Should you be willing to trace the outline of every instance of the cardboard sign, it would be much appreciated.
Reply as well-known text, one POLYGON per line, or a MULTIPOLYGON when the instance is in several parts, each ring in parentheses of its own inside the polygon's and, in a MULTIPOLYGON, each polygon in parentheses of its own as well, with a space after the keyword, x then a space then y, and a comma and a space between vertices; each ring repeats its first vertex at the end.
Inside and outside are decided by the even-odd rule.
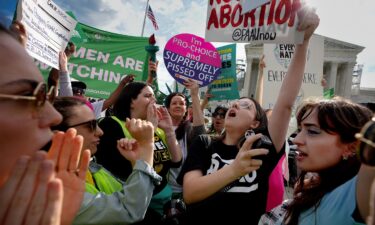
POLYGON ((260 6, 269 2, 271 1, 269 0, 241 0, 241 1, 243 8, 242 14, 246 13, 254 9, 255 9, 260 6))
MULTIPOLYGON (((283 80, 287 73, 287 70, 295 50, 295 46, 291 44, 266 44, 264 47, 265 62, 266 66, 264 69, 263 79, 264 77, 263 98, 262 106, 265 108, 273 108, 279 92, 283 80)), ((295 107, 299 105, 302 101, 308 97, 314 96, 321 97, 323 94, 323 88, 321 84, 321 80, 323 72, 324 44, 324 40, 322 36, 313 35, 310 41, 307 56, 307 60, 304 73, 302 86, 295 102, 295 107)))
POLYGON ((222 42, 255 43, 286 43, 295 44, 302 43, 303 39, 303 33, 296 30, 298 22, 297 12, 301 6, 300 0, 272 0, 268 3, 255 8, 248 12, 243 13, 244 10, 241 1, 231 1, 212 0, 208 1, 205 39, 208 41, 222 42))
POLYGON ((28 39, 26 45, 27 52, 34 58, 48 65, 58 69, 59 67, 59 52, 64 50, 71 36, 71 34, 75 27, 77 22, 63 10, 51 0, 20 0, 18 4, 17 13, 17 19, 23 23, 27 31, 28 39))

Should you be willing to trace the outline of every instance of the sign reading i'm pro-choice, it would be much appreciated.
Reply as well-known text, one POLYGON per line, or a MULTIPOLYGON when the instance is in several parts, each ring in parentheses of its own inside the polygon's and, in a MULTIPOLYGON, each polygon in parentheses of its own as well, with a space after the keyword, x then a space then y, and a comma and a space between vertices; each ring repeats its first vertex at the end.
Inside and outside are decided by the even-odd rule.
POLYGON ((171 38, 166 44, 163 55, 165 65, 168 71, 175 80, 180 83, 183 84, 185 80, 190 79, 196 80, 200 87, 206 86, 217 78, 221 71, 221 62, 220 55, 216 49, 211 43, 207 42, 202 38, 196 35, 183 33, 184 34, 179 34, 171 38))

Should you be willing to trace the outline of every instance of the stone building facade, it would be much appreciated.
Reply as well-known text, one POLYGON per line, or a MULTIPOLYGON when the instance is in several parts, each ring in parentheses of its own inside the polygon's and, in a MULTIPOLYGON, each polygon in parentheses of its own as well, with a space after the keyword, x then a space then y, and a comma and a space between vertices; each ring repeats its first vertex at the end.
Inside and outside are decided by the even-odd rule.
MULTIPOLYGON (((323 36, 324 40, 324 58, 323 73, 327 83, 326 88, 333 89, 335 95, 341 96, 346 98, 350 98, 354 101, 360 103, 375 103, 375 89, 360 89, 360 75, 356 63, 357 55, 365 48, 361 46, 346 42, 323 36), (356 65, 356 70, 354 69, 356 65)), ((238 82, 240 92, 240 96, 255 96, 255 93, 258 76, 258 69, 259 59, 263 52, 263 45, 261 44, 256 45, 250 44, 245 45, 246 59, 246 72, 245 76, 239 77, 238 82)))

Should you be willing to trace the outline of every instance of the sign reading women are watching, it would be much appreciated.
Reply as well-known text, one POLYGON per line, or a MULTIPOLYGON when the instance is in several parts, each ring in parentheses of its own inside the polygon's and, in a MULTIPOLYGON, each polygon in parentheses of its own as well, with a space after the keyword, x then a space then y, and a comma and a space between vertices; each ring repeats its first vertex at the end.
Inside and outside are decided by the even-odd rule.
MULTIPOLYGON (((81 23, 78 23, 72 36, 71 40, 76 46, 76 51, 69 60, 68 66, 68 70, 72 78, 85 82, 87 85, 86 95, 90 97, 101 98, 108 98, 111 93, 118 85, 122 78, 128 74, 135 74, 135 80, 146 80, 148 72, 148 55, 144 48, 148 43, 148 38, 123 35, 100 30, 81 23)), ((48 77, 49 68, 44 67, 40 65, 41 70, 44 71, 44 76, 48 77)))

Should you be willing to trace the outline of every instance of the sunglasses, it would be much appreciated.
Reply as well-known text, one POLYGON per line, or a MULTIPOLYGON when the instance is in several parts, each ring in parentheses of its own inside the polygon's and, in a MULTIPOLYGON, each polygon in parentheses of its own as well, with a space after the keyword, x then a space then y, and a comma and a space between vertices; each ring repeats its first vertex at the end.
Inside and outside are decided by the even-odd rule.
POLYGON ((97 128, 98 124, 97 120, 95 119, 93 120, 92 120, 80 123, 73 125, 68 126, 67 128, 75 127, 79 126, 84 125, 89 128, 91 132, 95 132, 97 128))
POLYGON ((221 112, 222 113, 218 112, 214 112, 212 115, 213 118, 216 118, 218 115, 220 119, 224 119, 225 117, 225 113, 221 112))
POLYGON ((7 94, 0 94, 0 98, 6 99, 19 100, 25 100, 34 101, 35 103, 36 108, 40 108, 44 106, 47 100, 52 104, 55 98, 54 86, 53 85, 47 93, 47 85, 43 82, 39 82, 33 92, 32 96, 13 95, 7 94))
POLYGON ((374 118, 365 124, 360 133, 357 133, 355 136, 360 142, 357 149, 357 153, 362 163, 367 164, 365 165, 375 166, 375 116, 374 118))
POLYGON ((74 87, 72 89, 73 94, 78 96, 82 96, 85 95, 85 89, 74 87))

